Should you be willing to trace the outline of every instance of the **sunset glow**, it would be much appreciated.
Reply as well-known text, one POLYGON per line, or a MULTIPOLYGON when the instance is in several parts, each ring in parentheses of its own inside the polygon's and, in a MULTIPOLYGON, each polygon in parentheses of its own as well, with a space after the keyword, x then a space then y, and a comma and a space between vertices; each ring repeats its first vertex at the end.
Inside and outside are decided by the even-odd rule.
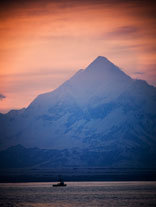
POLYGON ((4 113, 12 109, 19 109, 28 106, 33 99, 39 94, 53 90, 70 77, 81 68, 85 68, 90 62, 100 55, 106 57, 117 65, 125 72, 133 78, 145 79, 150 84, 156 86, 156 26, 155 6, 153 2, 139 1, 124 1, 120 0, 114 1, 109 1, 105 0, 101 1, 63 1, 40 1, 35 0, 30 3, 15 1, 11 2, 7 1, 1 5, 0 17, 0 84, 0 112, 4 113))

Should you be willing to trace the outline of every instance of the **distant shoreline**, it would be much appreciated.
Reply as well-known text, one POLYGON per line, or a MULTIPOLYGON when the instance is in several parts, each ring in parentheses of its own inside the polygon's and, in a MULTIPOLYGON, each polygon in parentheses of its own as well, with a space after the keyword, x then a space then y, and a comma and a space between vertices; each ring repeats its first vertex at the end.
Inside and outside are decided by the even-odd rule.
POLYGON ((150 169, 152 168, 145 168, 141 169, 133 168, 100 168, 78 168, 74 167, 72 168, 60 168, 40 169, 34 168, 24 169, 1 169, 0 172, 0 183, 8 183, 13 182, 11 183, 28 182, 57 182, 59 174, 60 176, 61 174, 65 182, 89 182, 116 181, 156 181, 156 168, 150 169))

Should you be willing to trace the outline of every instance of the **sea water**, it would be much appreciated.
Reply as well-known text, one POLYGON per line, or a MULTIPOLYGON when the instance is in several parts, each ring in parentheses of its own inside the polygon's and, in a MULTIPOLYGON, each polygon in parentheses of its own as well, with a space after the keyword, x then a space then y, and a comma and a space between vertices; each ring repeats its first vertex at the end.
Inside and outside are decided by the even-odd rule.
POLYGON ((156 182, 67 182, 67 187, 52 187, 53 183, 0 183, 0 206, 3 207, 58 207, 121 207, 156 207, 156 182))

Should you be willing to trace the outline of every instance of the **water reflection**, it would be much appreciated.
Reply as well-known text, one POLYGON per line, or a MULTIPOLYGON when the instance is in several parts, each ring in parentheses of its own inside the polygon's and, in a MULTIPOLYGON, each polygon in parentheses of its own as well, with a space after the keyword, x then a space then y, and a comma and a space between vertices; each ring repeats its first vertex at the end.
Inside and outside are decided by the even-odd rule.
POLYGON ((10 184, 12 183, 4 184, 0 184, 0 206, 3 207, 37 207, 46 207, 48 206, 55 207, 103 207, 101 206, 108 207, 112 206, 115 207, 121 206, 128 207, 135 207, 146 206, 144 207, 152 206, 156 206, 156 182, 71 182, 67 183, 67 187, 52 188, 52 183, 22 183, 10 184))

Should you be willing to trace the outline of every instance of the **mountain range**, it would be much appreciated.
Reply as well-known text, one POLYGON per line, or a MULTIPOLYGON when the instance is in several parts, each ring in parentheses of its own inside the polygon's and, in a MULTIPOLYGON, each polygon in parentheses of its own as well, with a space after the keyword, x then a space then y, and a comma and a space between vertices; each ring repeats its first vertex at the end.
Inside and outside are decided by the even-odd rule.
POLYGON ((55 90, 50 92, 39 95, 28 107, 20 110, 13 110, 5 114, 0 114, 0 167, 19 167, 32 166, 36 165, 40 167, 65 166, 118 167, 156 167, 156 88, 148 84, 146 81, 133 79, 126 74, 118 67, 111 62, 106 57, 99 56, 85 69, 81 69, 72 77, 55 90))

